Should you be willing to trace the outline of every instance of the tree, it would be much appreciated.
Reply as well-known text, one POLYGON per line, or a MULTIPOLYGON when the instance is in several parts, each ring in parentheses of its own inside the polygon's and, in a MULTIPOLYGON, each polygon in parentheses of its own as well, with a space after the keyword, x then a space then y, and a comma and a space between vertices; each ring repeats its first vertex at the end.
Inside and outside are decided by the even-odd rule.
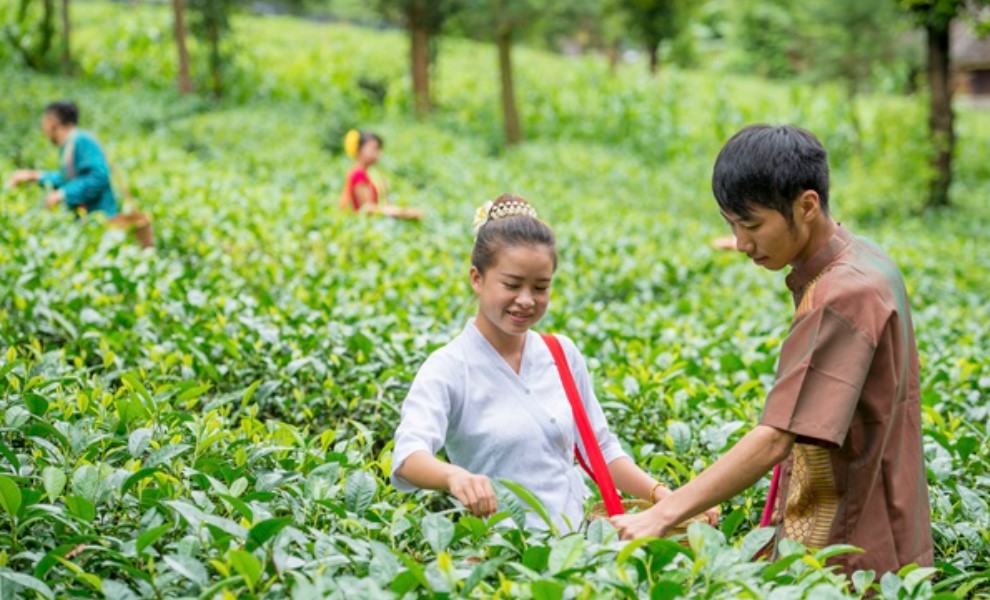
POLYGON ((189 0, 188 5, 192 12, 191 29, 195 35, 204 41, 208 49, 208 57, 207 61, 209 73, 210 88, 214 96, 219 97, 224 94, 224 72, 229 62, 229 57, 222 44, 231 31, 229 16, 236 6, 236 0, 189 0))
POLYGON ((895 3, 887 1, 866 3, 861 0, 819 0, 796 3, 793 12, 797 29, 803 32, 799 46, 801 62, 805 65, 812 79, 823 80, 839 79, 845 86, 848 99, 850 122, 855 133, 857 150, 861 147, 862 129, 857 108, 857 97, 869 90, 879 69, 894 70, 904 55, 904 41, 909 25, 895 3))
POLYGON ((62 0, 61 5, 62 41, 62 67, 66 72, 70 72, 72 68, 70 37, 71 28, 70 9, 70 0, 62 0))
POLYGON ((658 71, 660 46, 663 42, 673 40, 680 32, 689 20, 689 14, 692 5, 690 0, 620 0, 621 9, 625 12, 630 32, 641 43, 649 58, 649 72, 654 74, 658 71))
POLYGON ((465 30, 493 40, 496 46, 499 72, 505 143, 510 146, 522 143, 524 136, 516 98, 512 56, 512 47, 514 39, 522 31, 531 28, 543 19, 552 19, 561 4, 550 0, 466 0, 462 19, 465 30))
POLYGON ((29 68, 39 71, 48 71, 53 69, 56 62, 52 55, 56 33, 54 0, 19 0, 18 8, 14 12, 13 17, 4 26, 4 34, 12 48, 29 68))
POLYGON ((951 64, 950 49, 950 27, 953 20, 967 12, 979 18, 979 5, 986 6, 990 4, 987 0, 900 0, 902 6, 912 14, 921 28, 925 31, 927 52, 927 81, 929 89, 929 134, 932 146, 931 165, 933 173, 929 186, 929 197, 926 208, 944 207, 950 205, 950 190, 952 179, 952 160, 955 144, 954 115, 952 108, 951 64))
POLYGON ((184 95, 189 94, 192 90, 192 86, 190 78, 189 59, 187 45, 187 36, 185 20, 185 4, 184 0, 173 0, 173 29, 178 55, 178 78, 177 82, 180 93, 184 95))
POLYGON ((804 59, 801 40, 792 33, 802 29, 798 19, 800 4, 798 0, 741 0, 733 6, 730 30, 734 44, 740 47, 739 68, 765 77, 778 78, 794 77, 799 73, 804 59))
MULTIPOLYGON (((496 20, 494 34, 498 57, 505 138, 508 145, 515 145, 523 142, 523 133, 516 100, 511 52, 513 31, 515 26, 511 19, 496 20)), ((494 3, 496 7, 496 13, 501 8, 502 2, 496 0, 494 3)))
POLYGON ((385 17, 401 21, 408 30, 410 37, 410 62, 415 110, 419 116, 426 116, 432 109, 432 99, 430 91, 430 68, 434 54, 432 48, 446 21, 459 7, 459 0, 379 0, 379 9, 385 17))
POLYGON ((620 57, 620 50, 626 31, 625 15, 617 0, 570 0, 554 6, 552 17, 543 19, 533 27, 528 27, 528 37, 532 38, 534 33, 551 47, 559 47, 563 42, 569 50, 579 49, 584 52, 590 49, 600 52, 607 57, 611 71, 617 67, 620 57))
POLYGON ((597 9, 591 27, 591 32, 594 45, 605 54, 608 60, 610 71, 614 73, 618 67, 621 57, 621 47, 626 29, 623 12, 618 4, 617 0, 605 0, 595 3, 593 9, 597 9))

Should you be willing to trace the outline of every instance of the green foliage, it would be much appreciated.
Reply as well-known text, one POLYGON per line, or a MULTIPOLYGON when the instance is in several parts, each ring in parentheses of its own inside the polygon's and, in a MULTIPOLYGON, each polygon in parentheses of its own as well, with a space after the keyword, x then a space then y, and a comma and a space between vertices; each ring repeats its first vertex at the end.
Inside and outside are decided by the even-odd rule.
POLYGON ((750 72, 776 78, 802 78, 815 81, 836 80, 844 82, 855 92, 882 89, 904 90, 910 87, 912 74, 921 67, 921 40, 910 35, 910 23, 894 0, 885 0, 869 3, 845 1, 746 0, 722 9, 722 18, 729 22, 728 37, 739 51, 731 63, 750 72))
POLYGON ((468 38, 489 41, 495 38, 500 31, 511 31, 514 41, 532 40, 536 42, 562 27, 574 25, 574 20, 580 12, 580 6, 587 6, 580 3, 578 8, 568 3, 556 2, 552 0, 459 0, 460 10, 452 17, 452 29, 468 38))
POLYGON ((952 20, 958 17, 969 5, 980 3, 966 0, 899 0, 901 5, 913 14, 919 25, 924 28, 930 28, 936 31, 944 31, 948 30, 952 20))
POLYGON ((0 7, 0 22, 2 26, 3 43, 0 43, 0 61, 7 55, 14 56, 25 65, 32 69, 40 71, 52 71, 57 64, 55 39, 56 33, 56 9, 55 0, 10 0, 0 7))
POLYGON ((663 42, 675 39, 690 20, 692 7, 698 4, 685 0, 619 0, 620 7, 626 13, 628 26, 634 37, 644 47, 651 58, 650 69, 656 69, 656 58, 659 47, 663 42))
POLYGON ((391 20, 402 24, 407 27, 417 25, 423 28, 431 34, 439 34, 445 22, 461 8, 464 0, 376 0, 377 6, 382 15, 391 20))
POLYGON ((231 29, 230 17, 240 0, 187 0, 190 17, 189 21, 190 31, 202 41, 208 50, 206 62, 210 76, 210 88, 213 94, 218 97, 224 94, 224 77, 232 61, 232 50, 227 42, 231 29))
POLYGON ((939 216, 908 218, 925 171, 925 112, 916 101, 883 97, 863 98, 863 150, 856 154, 840 87, 778 84, 669 69, 655 81, 636 69, 611 74, 594 59, 564 59, 520 48, 519 74, 530 143, 508 152, 497 146, 495 63, 487 46, 451 39, 440 58, 442 106, 430 124, 411 119, 401 33, 235 16, 233 39, 243 49, 227 100, 217 104, 172 95, 167 9, 86 3, 78 6, 80 80, 50 78, 0 67, 0 83, 19 92, 0 96, 0 170, 55 163, 55 152, 36 131, 40 107, 53 96, 72 96, 156 224, 157 248, 143 252, 115 231, 40 210, 39 190, 4 190, 0 205, 0 595, 19 596, 300 597, 648 597, 862 597, 869 587, 889 598, 987 594, 990 549, 986 500, 990 478, 987 395, 990 388, 986 182, 990 118, 960 107, 959 206, 939 216), (750 562, 770 533, 756 528, 766 483, 724 504, 722 528, 692 527, 685 547, 669 539, 621 545, 605 522, 592 523, 584 536, 512 531, 534 499, 499 485, 500 514, 486 521, 469 516, 440 493, 397 494, 390 484, 391 440, 402 399, 420 363, 461 328, 475 308, 466 278, 475 205, 505 190, 531 198, 558 234, 561 265, 542 330, 568 333, 583 349, 610 422, 637 462, 677 486, 709 464, 757 420, 792 309, 780 278, 706 246, 723 229, 708 187, 712 160, 724 139, 746 122, 796 121, 818 132, 832 153, 834 213, 853 229, 880 242, 904 268, 922 359, 923 419, 939 573, 910 568, 883 577, 863 572, 848 580, 825 569, 825 557, 848 548, 808 551, 786 543, 776 561, 750 562), (428 209, 422 224, 358 218, 334 210, 348 161, 320 149, 336 119, 380 130, 388 145, 381 168, 400 202, 428 209), (373 103, 355 83, 360 75, 387 82, 384 105, 373 103))
MULTIPOLYGON (((920 52, 911 53, 905 52, 905 41, 911 40, 908 23, 892 0, 870 3, 843 0, 828 2, 806 3, 800 5, 802 39, 805 45, 803 49, 804 60, 808 62, 810 75, 820 80, 836 80, 845 81, 853 93, 865 92, 877 87, 883 74, 895 77, 906 84, 910 74, 910 66, 920 64, 920 52)), ((920 48, 920 42, 914 45, 920 48)))

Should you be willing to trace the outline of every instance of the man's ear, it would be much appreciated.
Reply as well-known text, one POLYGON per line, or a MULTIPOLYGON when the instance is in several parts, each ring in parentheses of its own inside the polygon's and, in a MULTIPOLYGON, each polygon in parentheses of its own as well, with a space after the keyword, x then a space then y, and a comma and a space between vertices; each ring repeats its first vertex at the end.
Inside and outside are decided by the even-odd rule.
POLYGON ((820 216, 821 212, 821 203, 820 198, 817 192, 813 190, 805 190, 800 194, 795 203, 794 217, 799 220, 808 223, 812 222, 820 216))

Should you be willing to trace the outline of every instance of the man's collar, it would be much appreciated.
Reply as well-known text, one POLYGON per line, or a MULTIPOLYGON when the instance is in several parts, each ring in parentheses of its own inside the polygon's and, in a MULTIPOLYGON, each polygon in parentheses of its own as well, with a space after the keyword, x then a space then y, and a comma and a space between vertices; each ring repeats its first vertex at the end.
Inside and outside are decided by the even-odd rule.
POLYGON ((837 224, 833 233, 826 243, 820 248, 806 261, 798 267, 794 268, 788 275, 785 280, 788 287, 793 293, 798 293, 836 259, 840 252, 852 242, 852 235, 841 224, 837 224))
POLYGON ((75 140, 77 136, 79 131, 78 127, 72 127, 68 132, 63 140, 58 145, 60 148, 71 144, 75 140))

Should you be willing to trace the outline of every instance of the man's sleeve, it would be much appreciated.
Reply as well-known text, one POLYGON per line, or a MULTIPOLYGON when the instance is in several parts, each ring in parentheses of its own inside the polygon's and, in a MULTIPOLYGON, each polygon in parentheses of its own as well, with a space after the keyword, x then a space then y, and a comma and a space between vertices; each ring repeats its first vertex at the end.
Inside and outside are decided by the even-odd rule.
POLYGON ((776 383, 768 395, 761 423, 797 435, 798 441, 802 441, 837 447, 843 444, 873 360, 876 342, 830 305, 825 305, 810 312, 795 323, 782 348, 776 383))
POLYGON ((38 184, 43 187, 50 186, 57 189, 63 186, 64 182, 64 177, 61 171, 56 170, 52 171, 42 171, 39 179, 38 180, 38 184))

